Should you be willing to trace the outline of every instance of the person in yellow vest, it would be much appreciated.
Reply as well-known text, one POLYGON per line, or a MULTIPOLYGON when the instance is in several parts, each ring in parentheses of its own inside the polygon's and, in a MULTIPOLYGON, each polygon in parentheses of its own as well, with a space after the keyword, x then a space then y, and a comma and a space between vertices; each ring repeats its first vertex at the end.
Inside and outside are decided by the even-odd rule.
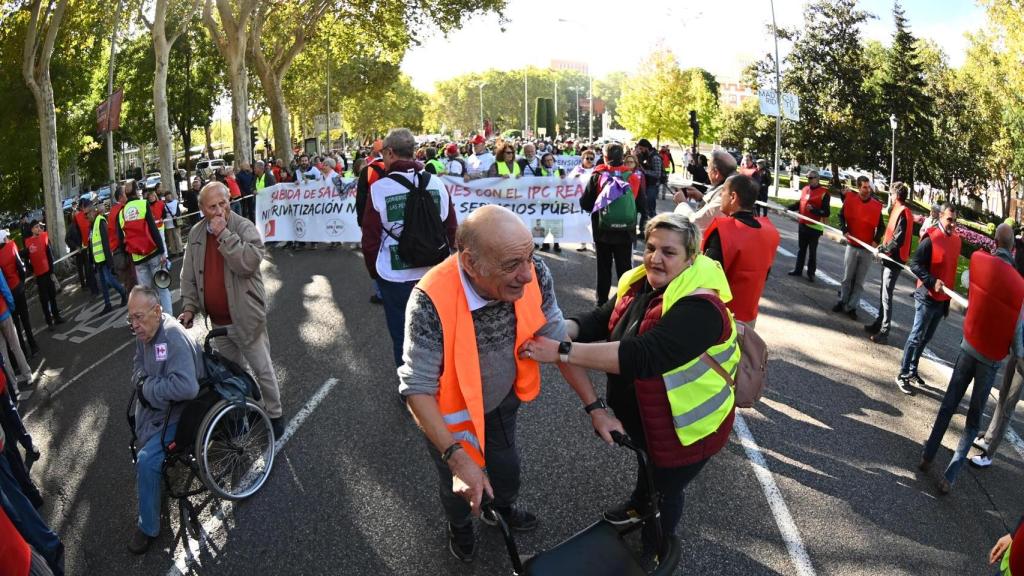
POLYGON ((519 178, 521 174, 521 170, 519 164, 516 160, 516 154, 515 149, 512 144, 506 143, 497 150, 495 155, 496 159, 489 169, 487 175, 489 177, 519 178))
POLYGON ((425 156, 426 160, 424 164, 427 172, 440 176, 445 175, 445 166, 437 157, 437 149, 434 147, 427 147, 425 150, 425 156))
MULTIPOLYGON (((540 390, 540 367, 533 359, 516 355, 517 348, 534 335, 566 341, 565 323, 556 298, 551 274, 544 262, 533 254, 532 234, 517 216, 507 209, 491 204, 473 211, 458 228, 458 252, 428 271, 414 289, 406 309, 406 335, 402 366, 398 370, 401 394, 427 438, 439 479, 441 500, 448 522, 449 550, 460 561, 471 562, 476 546, 471 514, 478 514, 483 494, 493 497, 494 508, 514 531, 529 531, 537 525, 537 517, 516 504, 520 483, 520 468, 516 437, 516 419, 519 406, 536 398, 540 390)), ((597 398, 584 369, 562 370, 585 404, 592 404, 597 398)), ((591 411, 593 426, 609 443, 611 430, 622 430, 622 426, 603 409, 591 411)), ((494 526, 496 519, 484 514, 481 521, 494 526)))
POLYGON ((158 272, 168 268, 168 261, 164 243, 163 235, 158 227, 157 220, 146 199, 135 198, 129 200, 119 212, 117 233, 121 244, 130 256, 135 269, 138 284, 153 287, 158 294, 165 312, 171 314, 172 302, 170 291, 166 288, 160 288, 155 285, 154 279, 158 272))
POLYGON ((124 287, 116 278, 112 270, 113 253, 110 247, 110 241, 106 216, 103 215, 99 206, 95 204, 89 208, 89 216, 91 224, 91 231, 88 244, 91 258, 96 267, 100 282, 100 288, 105 304, 101 314, 105 314, 113 310, 109 295, 109 288, 113 288, 121 297, 120 307, 127 306, 127 293, 124 287))
POLYGON ((276 181, 272 172, 267 171, 264 161, 256 161, 254 170, 255 178, 254 185, 257 193, 264 188, 275 185, 276 181))
MULTIPOLYGON (((660 521, 663 533, 671 537, 683 514, 684 489, 728 442, 735 414, 733 388, 721 374, 735 372, 741 356, 734 319, 726 306, 733 296, 721 264, 699 253, 700 231, 684 214, 662 213, 648 220, 645 229, 646 241, 643 264, 620 277, 616 298, 581 318, 567 320, 567 331, 573 342, 561 342, 540 336, 524 343, 520 355, 542 361, 607 372, 608 403, 632 439, 647 451, 654 465, 654 483, 660 495, 660 521), (705 352, 715 364, 703 360, 705 352)), ((627 502, 604 513, 605 520, 620 527, 643 521, 652 499, 645 478, 638 474, 636 487, 627 502)), ((645 557, 660 555, 655 523, 646 522, 642 533, 645 557)), ((589 406, 588 410, 606 407, 603 401, 589 406)))

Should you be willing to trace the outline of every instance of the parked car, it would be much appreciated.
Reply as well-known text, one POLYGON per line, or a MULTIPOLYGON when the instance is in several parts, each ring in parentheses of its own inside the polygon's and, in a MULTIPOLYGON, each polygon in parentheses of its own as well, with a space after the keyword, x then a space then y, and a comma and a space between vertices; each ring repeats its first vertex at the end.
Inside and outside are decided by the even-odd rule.
POLYGON ((151 190, 155 188, 161 181, 161 174, 157 172, 148 174, 144 180, 144 187, 146 191, 151 190))
POLYGON ((111 197, 112 191, 110 186, 104 186, 95 190, 96 196, 99 201, 103 201, 107 200, 111 197))
POLYGON ((200 176, 203 180, 209 180, 215 170, 222 168, 226 165, 224 159, 202 159, 197 162, 195 168, 196 174, 200 176))

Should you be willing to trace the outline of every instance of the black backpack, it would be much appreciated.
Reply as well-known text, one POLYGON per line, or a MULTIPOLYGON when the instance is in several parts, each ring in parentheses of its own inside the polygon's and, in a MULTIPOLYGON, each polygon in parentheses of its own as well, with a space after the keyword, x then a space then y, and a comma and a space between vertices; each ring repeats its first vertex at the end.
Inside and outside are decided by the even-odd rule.
POLYGON ((391 231, 385 228, 387 234, 398 241, 398 254, 404 263, 414 268, 433 266, 441 262, 450 255, 450 248, 444 224, 440 217, 440 208, 435 202, 433 197, 426 187, 431 178, 429 174, 421 171, 414 175, 415 186, 397 174, 388 174, 388 178, 400 184, 409 190, 405 201, 403 221, 400 238, 391 231))

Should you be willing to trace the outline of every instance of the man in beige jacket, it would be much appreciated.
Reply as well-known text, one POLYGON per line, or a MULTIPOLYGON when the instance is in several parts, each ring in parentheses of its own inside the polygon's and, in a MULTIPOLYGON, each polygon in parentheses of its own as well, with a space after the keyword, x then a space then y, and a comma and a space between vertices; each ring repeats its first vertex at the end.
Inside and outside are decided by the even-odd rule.
POLYGON ((190 229, 181 275, 181 291, 183 310, 178 319, 186 328, 190 328, 198 312, 205 312, 214 328, 228 326, 228 337, 217 341, 217 348, 225 357, 241 365, 243 356, 260 386, 264 406, 272 421, 275 434, 279 439, 284 431, 279 388, 271 357, 266 322, 266 297, 260 269, 264 248, 259 232, 253 223, 231 211, 229 207, 229 190, 223 183, 210 182, 200 191, 199 202, 204 219, 190 229))

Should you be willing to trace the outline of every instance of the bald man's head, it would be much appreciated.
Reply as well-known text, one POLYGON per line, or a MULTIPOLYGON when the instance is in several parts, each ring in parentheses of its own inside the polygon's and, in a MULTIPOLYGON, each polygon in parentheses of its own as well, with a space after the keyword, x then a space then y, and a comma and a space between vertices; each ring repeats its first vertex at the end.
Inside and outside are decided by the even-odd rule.
POLYGON ((506 208, 494 205, 486 205, 475 210, 460 224, 457 235, 460 263, 476 291, 485 299, 512 302, 522 297, 525 285, 533 279, 533 241, 531 233, 519 217, 506 208))
POLYGON ((1014 242, 1014 236, 1012 227, 1006 223, 1002 223, 997 226, 995 233, 995 240, 997 248, 1000 248, 1008 250, 1012 250, 1014 242))
POLYGON ((230 192, 226 185, 220 182, 215 181, 211 181, 202 188, 199 194, 199 199, 200 209, 206 219, 210 219, 216 217, 222 217, 226 218, 227 214, 230 210, 230 192))

